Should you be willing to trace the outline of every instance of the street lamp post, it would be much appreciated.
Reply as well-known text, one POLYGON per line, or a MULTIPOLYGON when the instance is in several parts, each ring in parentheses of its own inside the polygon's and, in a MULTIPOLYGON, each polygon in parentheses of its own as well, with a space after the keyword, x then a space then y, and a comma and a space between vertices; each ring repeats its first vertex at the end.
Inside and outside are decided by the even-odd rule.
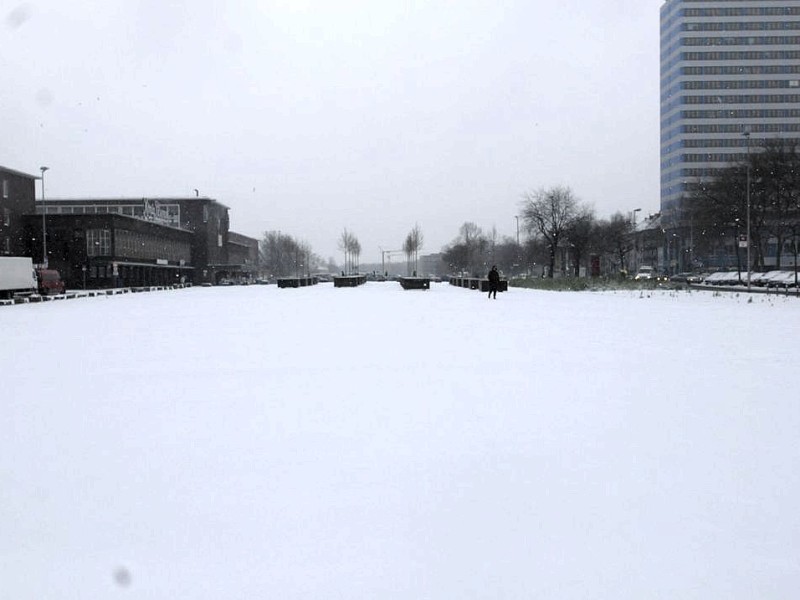
POLYGON ((632 211, 632 222, 634 245, 634 269, 638 269, 639 263, 639 253, 637 237, 636 228, 636 213, 641 211, 641 208, 637 208, 632 211))
POLYGON ((47 268, 48 264, 46 230, 46 208, 45 195, 44 174, 50 168, 46 166, 40 166, 41 176, 42 209, 42 241, 43 253, 42 264, 43 268, 47 268))
POLYGON ((742 134, 746 137, 747 157, 746 205, 746 227, 747 249, 747 287, 749 293, 751 289, 751 219, 750 215, 751 211, 750 190, 751 182, 750 149, 750 132, 746 131, 742 134))
POLYGON ((517 253, 517 259, 518 269, 522 270, 521 269, 521 252, 519 232, 519 216, 517 215, 515 216, 516 224, 516 231, 517 253))

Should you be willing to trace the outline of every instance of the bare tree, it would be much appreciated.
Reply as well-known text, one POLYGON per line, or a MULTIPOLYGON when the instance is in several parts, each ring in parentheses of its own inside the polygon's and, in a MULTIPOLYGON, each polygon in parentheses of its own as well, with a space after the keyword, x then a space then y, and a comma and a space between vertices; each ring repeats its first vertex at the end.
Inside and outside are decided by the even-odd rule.
POLYGON ((350 266, 353 272, 358 273, 360 268, 360 256, 362 249, 361 245, 358 239, 353 235, 351 242, 350 252, 354 263, 350 266))
POLYGON ((595 226, 595 243, 597 248, 601 253, 610 255, 614 257, 614 263, 621 274, 625 269, 625 258, 633 248, 633 239, 631 235, 633 228, 633 223, 624 215, 618 212, 611 216, 610 220, 598 222, 595 226))
POLYGON ((466 271, 473 275, 478 275, 478 266, 485 267, 485 255, 489 242, 479 226, 472 222, 465 222, 459 229, 459 236, 443 250, 443 260, 453 272, 466 271))
POLYGON ((418 224, 414 226, 407 236, 403 244, 403 250, 406 255, 407 263, 407 274, 412 274, 416 275, 418 268, 419 250, 421 249, 423 242, 423 235, 418 224))
POLYGON ((269 231, 264 233, 263 237, 260 244, 260 248, 263 264, 272 276, 280 277, 289 275, 296 272, 296 260, 300 243, 291 236, 277 231, 269 231))
POLYGON ((581 207, 578 213, 566 229, 566 236, 569 243, 571 263, 572 267, 573 275, 577 277, 580 273, 580 267, 586 256, 592 243, 595 230, 595 217, 592 209, 588 207, 581 207))
POLYGON ((486 240, 480 227, 472 222, 465 222, 460 228, 459 232, 461 241, 464 244, 466 252, 466 260, 467 270, 473 275, 477 275, 476 268, 477 259, 486 245, 486 240))
POLYGON ((494 265, 496 265, 497 261, 495 254, 498 240, 498 233, 495 225, 493 225, 490 233, 487 240, 489 246, 490 258, 490 262, 494 265))
POLYGON ((548 189, 543 189, 527 193, 523 197, 522 216, 528 229, 541 235, 547 243, 549 251, 549 263, 548 276, 553 278, 554 272, 557 248, 569 227, 578 214, 578 202, 570 188, 561 186, 548 189))
POLYGON ((344 270, 348 275, 358 269, 358 262, 361 251, 361 245, 356 237, 345 228, 339 239, 339 249, 343 251, 345 260, 344 265, 344 270))

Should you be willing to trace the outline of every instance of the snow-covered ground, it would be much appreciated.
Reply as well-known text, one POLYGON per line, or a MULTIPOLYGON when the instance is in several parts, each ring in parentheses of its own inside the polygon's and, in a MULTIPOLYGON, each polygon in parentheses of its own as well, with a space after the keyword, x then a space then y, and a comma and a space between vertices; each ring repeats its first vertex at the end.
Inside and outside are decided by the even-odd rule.
POLYGON ((0 598, 12 600, 131 599, 632 599, 788 599, 800 589, 800 396, 798 386, 800 300, 795 298, 677 292, 557 293, 512 290, 489 302, 484 294, 441 284, 428 291, 403 291, 397 283, 374 283, 355 289, 335 289, 329 284, 287 291, 270 286, 195 289, 0 307, 0 598))

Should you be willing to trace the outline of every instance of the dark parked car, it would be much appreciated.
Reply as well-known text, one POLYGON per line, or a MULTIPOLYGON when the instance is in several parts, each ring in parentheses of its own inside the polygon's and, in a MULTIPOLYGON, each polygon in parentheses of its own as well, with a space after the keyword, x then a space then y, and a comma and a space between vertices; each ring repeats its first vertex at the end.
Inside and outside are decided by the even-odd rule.
POLYGON ((39 295, 61 294, 65 294, 65 284, 57 270, 47 269, 36 269, 39 295))
POLYGON ((675 274, 670 277, 670 282, 684 283, 693 284, 702 283, 704 277, 701 275, 689 272, 684 272, 675 274))

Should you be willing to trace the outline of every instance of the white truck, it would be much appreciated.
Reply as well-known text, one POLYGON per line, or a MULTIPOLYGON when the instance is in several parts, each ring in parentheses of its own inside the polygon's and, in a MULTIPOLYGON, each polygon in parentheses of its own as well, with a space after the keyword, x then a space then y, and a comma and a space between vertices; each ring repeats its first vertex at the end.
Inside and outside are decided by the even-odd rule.
POLYGON ((28 295, 37 293, 38 285, 36 274, 33 267, 32 259, 28 257, 0 257, 0 298, 12 298, 17 295, 28 295))

